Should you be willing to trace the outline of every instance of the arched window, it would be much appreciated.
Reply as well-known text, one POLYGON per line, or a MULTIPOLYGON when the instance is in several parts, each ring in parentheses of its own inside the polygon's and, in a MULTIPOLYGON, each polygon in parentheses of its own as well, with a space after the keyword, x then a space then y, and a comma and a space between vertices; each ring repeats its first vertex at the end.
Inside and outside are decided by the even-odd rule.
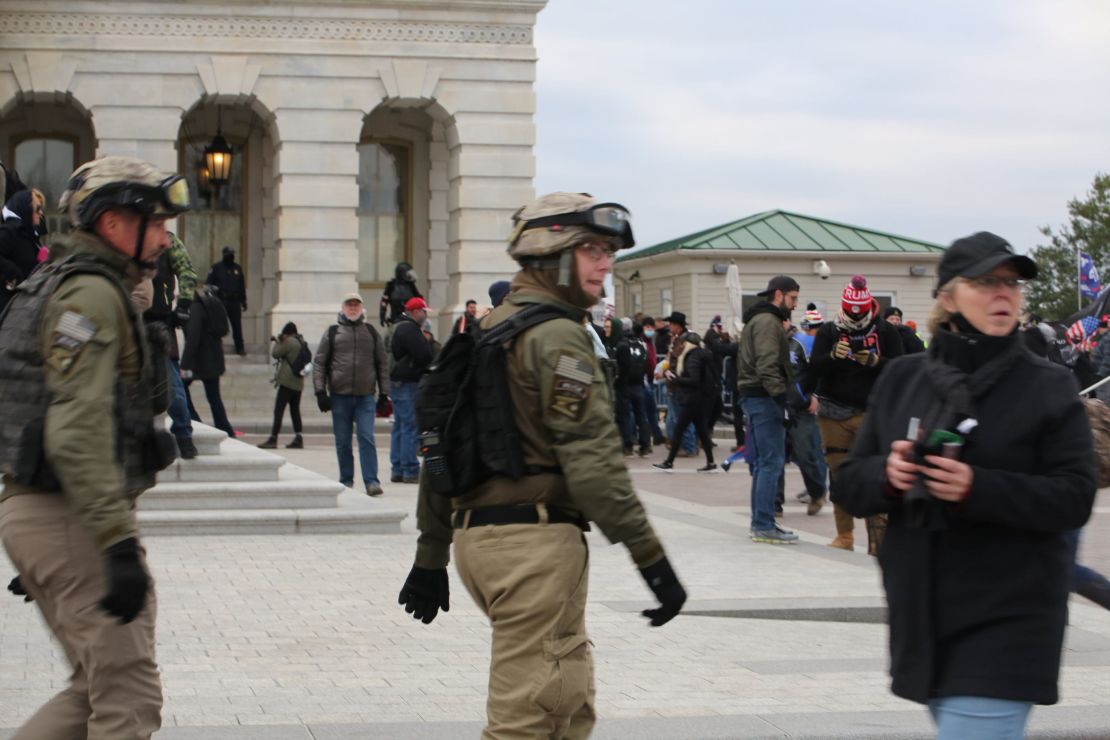
POLYGON ((76 167, 76 146, 74 141, 60 138, 28 138, 17 143, 15 147, 14 166, 23 181, 30 187, 39 189, 44 194, 48 232, 54 233, 69 231, 68 221, 57 213, 57 204, 71 174, 76 167))
POLYGON ((376 287, 382 285, 393 276, 395 265, 401 261, 412 262, 411 243, 411 148, 409 144, 391 141, 365 140, 358 146, 359 160, 359 204, 357 212, 359 223, 358 252, 358 281, 362 287, 376 287))

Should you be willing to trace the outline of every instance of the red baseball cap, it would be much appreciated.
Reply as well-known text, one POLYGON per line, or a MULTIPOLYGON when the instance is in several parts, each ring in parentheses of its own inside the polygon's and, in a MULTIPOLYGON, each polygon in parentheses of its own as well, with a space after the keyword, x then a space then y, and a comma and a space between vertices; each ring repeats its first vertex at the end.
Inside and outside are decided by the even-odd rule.
POLYGON ((428 305, 423 298, 415 297, 408 300, 405 304, 405 311, 410 312, 416 310, 428 310, 428 305))

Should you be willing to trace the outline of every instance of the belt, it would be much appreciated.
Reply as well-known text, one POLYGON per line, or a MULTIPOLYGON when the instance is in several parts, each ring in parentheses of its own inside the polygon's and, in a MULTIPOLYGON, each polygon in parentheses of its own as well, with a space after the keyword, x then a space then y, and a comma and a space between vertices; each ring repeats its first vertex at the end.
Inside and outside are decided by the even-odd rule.
POLYGON ((579 513, 572 514, 557 508, 542 504, 504 505, 457 511, 453 513, 452 524, 454 529, 464 529, 477 526, 515 524, 541 524, 541 513, 546 513, 546 523, 567 523, 575 525, 584 531, 590 531, 589 522, 579 513))

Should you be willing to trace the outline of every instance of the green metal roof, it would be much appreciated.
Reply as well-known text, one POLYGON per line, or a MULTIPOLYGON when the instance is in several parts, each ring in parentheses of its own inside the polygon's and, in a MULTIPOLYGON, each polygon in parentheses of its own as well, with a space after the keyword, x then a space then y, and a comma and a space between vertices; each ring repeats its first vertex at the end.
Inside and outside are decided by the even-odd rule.
POLYGON ((621 255, 618 262, 679 250, 697 250, 714 249, 759 252, 824 251, 828 252, 925 253, 944 251, 944 247, 938 244, 780 210, 775 210, 757 214, 732 222, 621 255))

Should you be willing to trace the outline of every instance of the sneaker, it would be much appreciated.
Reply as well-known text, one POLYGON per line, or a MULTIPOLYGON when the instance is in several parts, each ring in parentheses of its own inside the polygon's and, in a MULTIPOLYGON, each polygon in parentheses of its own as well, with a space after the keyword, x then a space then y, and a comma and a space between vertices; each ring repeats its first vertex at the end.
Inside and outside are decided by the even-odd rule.
POLYGON ((258 448, 263 449, 277 449, 277 441, 276 437, 271 436, 266 440, 258 445, 258 448))
POLYGON ((629 447, 630 448, 624 448, 623 453, 624 457, 629 458, 634 457, 635 455, 633 448, 629 447))
POLYGON ((646 448, 641 448, 639 451, 639 457, 643 458, 650 457, 653 453, 653 449, 650 447, 646 448))
POLYGON ((727 473, 730 470, 732 463, 726 460, 726 461, 722 463, 720 467, 723 471, 727 473))
POLYGON ((403 477, 399 474, 392 474, 390 479, 392 483, 400 483, 403 481, 403 477))
POLYGON ((824 504, 824 496, 810 501, 807 505, 806 513, 810 516, 813 516, 819 513, 824 504))
POLYGON ((699 468, 698 468, 696 472, 711 472, 717 470, 718 466, 714 463, 709 463, 704 466, 699 468))
POLYGON ((401 481, 402 483, 407 484, 419 484, 419 475, 414 476, 404 476, 401 481))
POLYGON ((750 536, 752 541, 757 543, 776 544, 796 544, 798 539, 797 535, 791 532, 776 527, 768 530, 752 530, 750 536))
POLYGON ((653 464, 653 467, 664 470, 671 470, 673 467, 673 463, 667 460, 662 461, 664 462, 653 464))
POLYGON ((291 442, 285 446, 288 449, 303 449, 304 445, 302 435, 296 434, 291 442))
POLYGON ((383 489, 381 485, 377 483, 370 483, 366 485, 366 493, 368 496, 375 497, 380 496, 384 493, 383 489))
POLYGON ((198 454, 198 450, 192 441, 191 437, 175 437, 181 459, 190 460, 196 458, 198 454))
POLYGON ((796 495, 796 501, 803 503, 810 503, 811 499, 810 495, 806 490, 796 495))

